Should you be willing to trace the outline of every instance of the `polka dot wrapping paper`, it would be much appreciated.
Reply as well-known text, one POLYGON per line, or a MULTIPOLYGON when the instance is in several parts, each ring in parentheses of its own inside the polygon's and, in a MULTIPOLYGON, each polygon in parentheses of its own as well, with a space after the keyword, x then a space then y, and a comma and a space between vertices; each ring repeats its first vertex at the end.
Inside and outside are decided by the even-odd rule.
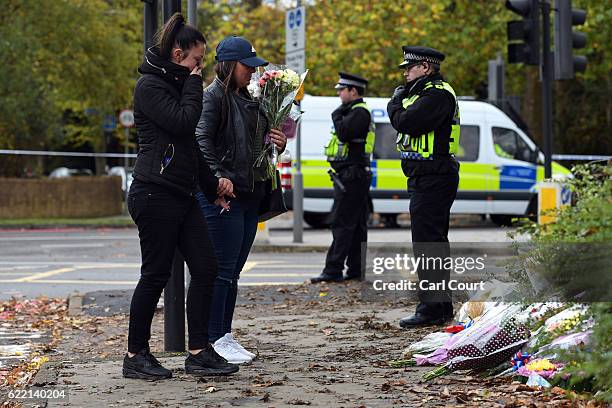
POLYGON ((488 311, 470 327, 454 336, 460 336, 448 350, 447 369, 452 370, 474 369, 478 371, 495 367, 510 359, 529 340, 530 334, 526 326, 516 321, 514 317, 520 310, 521 306, 513 304, 500 304, 488 311))

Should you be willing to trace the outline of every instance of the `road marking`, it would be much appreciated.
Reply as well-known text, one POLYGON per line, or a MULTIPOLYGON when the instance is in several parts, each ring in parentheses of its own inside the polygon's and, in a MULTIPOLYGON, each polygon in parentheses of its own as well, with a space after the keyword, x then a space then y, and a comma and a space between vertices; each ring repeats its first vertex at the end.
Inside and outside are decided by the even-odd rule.
POLYGON ((58 265, 75 267, 80 269, 85 268, 140 268, 142 263, 119 263, 93 262, 85 263, 77 261, 55 261, 41 262, 13 261, 15 262, 7 261, 0 261, 0 265, 16 265, 11 267, 0 268, 0 270, 21 269, 35 268, 39 269, 45 266, 58 266, 58 265))
POLYGON ((8 272, 0 271, 0 276, 17 276, 30 275, 30 272, 8 272))
POLYGON ((29 241, 57 241, 61 240, 66 241, 97 240, 138 240, 139 238, 137 234, 133 236, 128 235, 122 236, 117 235, 113 236, 83 236, 79 237, 69 236, 62 236, 30 237, 24 236, 0 237, 0 242, 29 241))
POLYGON ((32 266, 39 266, 62 265, 84 266, 95 265, 125 266, 137 265, 140 266, 140 263, 119 263, 97 262, 88 262, 65 260, 67 261, 0 261, 0 265, 26 265, 23 267, 32 266))
POLYGON ((73 267, 74 267, 81 270, 90 269, 121 268, 135 268, 140 269, 142 265, 139 263, 135 263, 131 264, 98 264, 94 265, 94 264, 89 265, 83 264, 74 264, 73 267))
POLYGON ((75 268, 61 268, 45 272, 39 273, 25 277, 12 280, 11 282, 31 282, 39 279, 64 273, 69 272, 75 271, 75 268))
MULTIPOLYGON (((88 284, 111 285, 136 285, 139 281, 115 281, 107 280, 109 281, 101 280, 62 280, 60 279, 56 280, 38 279, 36 280, 26 282, 29 283, 55 284, 88 284)), ((0 280, 0 283, 10 282, 17 283, 17 280, 8 281, 4 281, 0 280)))
POLYGON ((80 244, 44 244, 40 245, 41 248, 46 249, 50 249, 71 248, 99 248, 107 246, 109 244, 95 243, 88 244, 82 243, 78 243, 80 244))

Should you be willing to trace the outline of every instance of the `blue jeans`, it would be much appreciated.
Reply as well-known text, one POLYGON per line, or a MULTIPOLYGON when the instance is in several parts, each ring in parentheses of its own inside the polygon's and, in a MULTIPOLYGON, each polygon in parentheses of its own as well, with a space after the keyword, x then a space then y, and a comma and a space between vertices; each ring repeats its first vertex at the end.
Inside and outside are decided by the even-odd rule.
POLYGON ((203 194, 199 193, 197 197, 207 222, 209 231, 218 261, 218 273, 214 285, 214 291, 209 326, 209 341, 213 343, 231 331, 232 322, 237 296, 240 273, 247 259, 256 235, 258 219, 258 205, 240 202, 239 200, 231 200, 231 210, 220 213, 222 208, 208 202, 203 194))

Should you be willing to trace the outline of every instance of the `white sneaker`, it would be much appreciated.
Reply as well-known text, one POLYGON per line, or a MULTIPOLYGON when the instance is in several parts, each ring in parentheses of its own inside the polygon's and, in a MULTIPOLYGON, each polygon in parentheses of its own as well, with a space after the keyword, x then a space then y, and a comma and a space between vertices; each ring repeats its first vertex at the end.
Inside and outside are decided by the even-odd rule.
POLYGON ((251 357, 243 353, 236 347, 224 337, 222 337, 216 341, 213 345, 214 350, 221 356, 226 359, 229 363, 236 364, 249 363, 252 359, 251 357))
POLYGON ((227 341, 234 345, 234 347, 240 351, 242 353, 248 356, 252 359, 256 357, 256 354, 252 353, 247 350, 235 339, 231 333, 227 333, 224 337, 227 341))

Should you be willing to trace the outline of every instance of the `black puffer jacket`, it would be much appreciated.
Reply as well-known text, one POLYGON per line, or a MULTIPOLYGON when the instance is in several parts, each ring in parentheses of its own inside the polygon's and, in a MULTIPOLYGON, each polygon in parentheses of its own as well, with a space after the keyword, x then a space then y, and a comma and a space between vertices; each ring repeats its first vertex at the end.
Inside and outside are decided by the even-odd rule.
POLYGON ((157 49, 151 48, 147 52, 139 71, 142 75, 137 82, 134 93, 134 115, 139 147, 134 174, 135 179, 147 183, 153 183, 179 193, 193 196, 197 190, 198 184, 208 197, 215 197, 218 181, 199 153, 195 137, 195 130, 202 108, 202 78, 197 75, 190 75, 189 69, 159 57, 157 49), (171 159, 162 172, 161 162, 166 152, 171 159))
POLYGON ((229 178, 233 183, 235 192, 252 192, 254 185, 253 165, 254 161, 253 155, 254 139, 258 126, 266 125, 265 120, 258 121, 259 102, 250 98, 246 95, 238 94, 230 91, 226 92, 224 84, 217 78, 204 90, 202 113, 195 132, 202 155, 217 177, 229 178))

